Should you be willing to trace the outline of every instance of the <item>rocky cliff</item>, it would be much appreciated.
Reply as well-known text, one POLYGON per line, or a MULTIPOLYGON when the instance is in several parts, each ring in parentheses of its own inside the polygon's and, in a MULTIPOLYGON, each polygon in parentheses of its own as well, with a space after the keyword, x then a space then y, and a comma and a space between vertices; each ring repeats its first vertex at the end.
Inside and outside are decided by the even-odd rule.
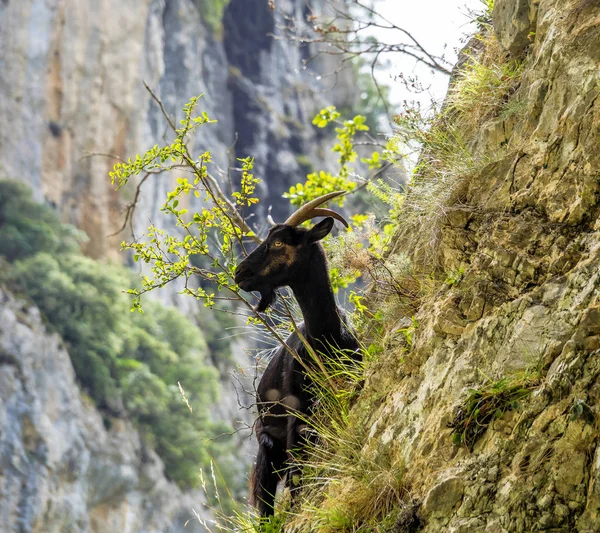
MULTIPOLYGON (((365 509, 391 510, 372 531, 479 532, 568 531, 587 533, 600 531, 600 449, 599 445, 600 301, 600 8, 595 0, 496 0, 486 39, 472 54, 498 84, 514 79, 498 103, 481 102, 491 87, 483 84, 455 114, 474 112, 477 122, 462 121, 465 152, 477 155, 477 163, 448 181, 440 202, 443 216, 400 228, 390 261, 409 256, 417 268, 430 270, 412 318, 403 303, 383 302, 382 352, 369 369, 364 388, 350 415, 364 421, 365 438, 351 456, 354 468, 331 480, 311 508, 322 531, 357 531, 359 487, 369 497, 365 509), (428 247, 427 254, 415 254, 412 246, 422 240, 428 247), (373 493, 373 488, 389 482, 387 492, 373 493)), ((262 37, 278 26, 264 2, 232 0, 225 11, 222 41, 203 28, 196 2, 97 3, 8 0, 0 3, 0 44, 6 52, 0 75, 1 154, 5 173, 28 177, 41 198, 54 202, 67 217, 92 233, 89 254, 106 256, 113 245, 103 236, 115 228, 120 199, 106 185, 105 175, 112 162, 101 157, 81 159, 87 152, 106 151, 124 155, 141 151, 165 132, 160 113, 138 82, 145 77, 173 112, 192 94, 206 91, 206 110, 221 120, 220 128, 203 131, 197 142, 211 147, 220 165, 226 167, 235 131, 245 133, 234 150, 256 156, 260 171, 279 177, 262 192, 276 195, 299 167, 296 155, 319 153, 297 122, 307 117, 312 101, 301 89, 311 85, 298 68, 301 52, 262 37)), ((3 341, 2 387, 23 411, 13 433, 2 436, 15 450, 13 463, 1 463, 19 485, 3 485, 17 504, 2 509, 24 531, 37 515, 50 524, 53 508, 70 500, 55 495, 51 506, 31 504, 54 482, 60 491, 73 491, 73 505, 61 513, 95 524, 138 519, 132 531, 143 529, 154 506, 167 505, 166 516, 180 513, 166 496, 155 503, 143 462, 137 460, 136 434, 103 429, 99 417, 69 388, 61 405, 39 368, 65 358, 40 356, 58 340, 38 331, 42 344, 29 365, 20 364, 10 340, 41 327, 34 311, 22 312, 9 301, 3 311, 9 334, 3 341), (79 409, 71 434, 89 436, 72 462, 59 439, 44 449, 47 419, 61 418, 73 404, 79 409), (98 472, 112 472, 108 481, 122 497, 116 502, 94 492, 104 485, 98 472)), ((166 186, 157 180, 147 190, 136 223, 141 226, 156 213, 166 186)), ((301 10, 300 2, 277 2, 287 9, 301 10)))
MULTIPOLYGON (((256 157, 256 175, 264 179, 261 197, 274 206, 274 214, 284 216, 286 210, 279 200, 282 191, 303 178, 302 156, 324 155, 309 120, 324 102, 348 106, 354 97, 347 74, 319 81, 319 72, 332 72, 331 61, 315 60, 304 70, 301 60, 315 53, 308 46, 302 49, 286 38, 274 39, 288 23, 285 17, 302 20, 306 7, 300 0, 279 1, 275 12, 262 0, 240 0, 207 2, 187 0, 104 0, 97 2, 74 0, 11 0, 0 2, 0 152, 1 172, 5 177, 24 180, 33 186, 37 199, 56 205, 65 220, 86 231, 90 237, 85 253, 96 258, 116 255, 123 236, 107 237, 119 228, 124 207, 129 200, 115 193, 106 176, 118 157, 129 157, 150 148, 169 133, 161 111, 143 85, 144 80, 163 101, 168 112, 176 118, 191 96, 205 94, 200 106, 219 124, 198 131, 194 147, 210 150, 224 174, 214 173, 223 179, 235 157, 256 157), (207 24, 207 17, 215 11, 223 18, 207 24)), ((157 179, 144 187, 134 226, 142 232, 156 216, 171 182, 157 179)), ((328 2, 315 2, 315 10, 324 9, 328 2)))
POLYGON ((164 478, 163 463, 153 451, 144 446, 137 432, 129 423, 114 418, 109 428, 91 401, 79 392, 70 358, 59 336, 48 332, 37 309, 0 290, 0 389, 2 393, 0 410, 0 531, 59 533, 87 531, 126 532, 170 532, 206 531, 194 517, 193 508, 206 518, 201 492, 183 494, 177 486, 164 478))
MULTIPOLYGON (((435 239, 428 241, 430 266, 437 263, 447 282, 423 299, 414 319, 418 326, 410 343, 398 341, 407 326, 406 318, 386 326, 391 344, 371 372, 363 395, 363 408, 371 406, 364 455, 376 462, 404 465, 403 483, 415 515, 401 515, 392 531, 465 532, 575 531, 589 533, 600 531, 600 416, 600 217, 600 6, 593 0, 496 0, 485 50, 471 53, 478 64, 493 68, 515 62, 520 82, 501 101, 502 112, 481 113, 478 122, 463 130, 470 152, 485 155, 479 168, 456 178, 435 239)), ((419 241, 412 229, 400 228, 392 259, 404 253, 422 262, 405 243, 419 241)), ((467 112, 481 104, 485 87, 471 97, 467 112)), ((432 228, 420 227, 425 240, 432 228)))

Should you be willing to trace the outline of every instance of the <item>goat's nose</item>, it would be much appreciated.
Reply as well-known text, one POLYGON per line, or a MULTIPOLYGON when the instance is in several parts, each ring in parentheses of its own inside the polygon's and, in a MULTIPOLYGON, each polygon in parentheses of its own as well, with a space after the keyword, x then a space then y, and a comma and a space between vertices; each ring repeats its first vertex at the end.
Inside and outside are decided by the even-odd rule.
POLYGON ((241 263, 243 264, 238 265, 238 266, 235 271, 234 278, 235 282, 238 283, 248 276, 249 271, 249 267, 245 264, 241 263))

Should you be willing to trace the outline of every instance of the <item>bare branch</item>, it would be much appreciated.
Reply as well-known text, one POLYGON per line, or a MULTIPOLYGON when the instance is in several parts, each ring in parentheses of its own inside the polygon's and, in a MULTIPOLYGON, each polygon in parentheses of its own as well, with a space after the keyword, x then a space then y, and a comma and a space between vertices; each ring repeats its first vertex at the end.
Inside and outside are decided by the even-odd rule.
POLYGON ((176 128, 175 124, 173 120, 167 112, 164 106, 162 101, 153 91, 144 80, 143 82, 144 86, 158 105, 159 105, 161 111, 163 115, 174 132, 176 132, 176 128))
POLYGON ((96 152, 92 152, 86 154, 81 157, 80 156, 80 161, 94 157, 103 157, 115 159, 122 162, 126 161, 121 157, 115 154, 110 153, 96 152))
POLYGON ((302 21, 280 10, 281 17, 285 23, 279 25, 277 33, 271 36, 275 39, 289 40, 304 45, 316 45, 310 58, 303 60, 306 65, 321 55, 328 55, 340 58, 334 72, 326 74, 320 73, 320 78, 332 76, 337 80, 339 73, 347 67, 349 62, 362 58, 370 65, 371 78, 388 117, 389 110, 380 85, 375 78, 375 71, 380 65, 380 60, 383 55, 396 54, 404 55, 433 70, 447 76, 451 75, 451 65, 444 59, 443 55, 439 56, 426 49, 412 32, 390 20, 362 0, 351 0, 349 10, 330 0, 325 1, 330 17, 327 21, 312 12, 302 21), (373 38, 374 30, 384 30, 392 35, 392 39, 397 38, 396 42, 373 38))
MULTIPOLYGON (((132 225, 133 217, 136 208, 138 199, 141 191, 142 186, 146 180, 151 174, 150 172, 147 172, 137 185, 136 188, 134 197, 131 203, 129 203, 126 209, 125 217, 122 226, 118 230, 113 233, 108 235, 108 237, 113 237, 124 231, 129 221, 132 225)), ((133 229, 131 225, 131 232, 133 236, 133 229)))

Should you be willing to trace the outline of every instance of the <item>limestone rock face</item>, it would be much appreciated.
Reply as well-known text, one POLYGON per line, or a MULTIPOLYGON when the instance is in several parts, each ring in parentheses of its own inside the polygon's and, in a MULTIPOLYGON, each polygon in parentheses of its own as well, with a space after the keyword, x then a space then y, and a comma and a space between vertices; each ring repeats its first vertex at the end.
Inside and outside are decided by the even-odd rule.
POLYGON ((386 397, 372 414, 371 440, 367 445, 374 459, 393 455, 406 466, 406 482, 412 496, 422 502, 418 512, 424 532, 490 532, 569 531, 585 533, 600 531, 599 431, 600 427, 600 75, 600 3, 580 0, 495 0, 494 28, 505 50, 520 50, 525 54, 522 81, 508 103, 520 102, 519 112, 492 117, 476 127, 470 146, 491 155, 491 159, 464 182, 459 202, 442 225, 436 259, 447 274, 464 267, 464 279, 429 296, 415 318, 419 324, 412 347, 401 353, 393 349, 385 353, 367 380, 364 393, 386 397), (539 371, 540 381, 531 394, 489 425, 472 450, 454 445, 449 424, 471 390, 526 370, 539 371), (522 36, 534 30, 527 51, 522 36))
POLYGON ((124 421, 114 420, 108 429, 92 402, 82 395, 76 383, 71 361, 58 336, 47 332, 37 309, 15 299, 5 292, 0 291, 0 452, 0 530, 8 532, 17 531, 47 533, 90 532, 200 532, 205 530, 194 517, 192 508, 207 518, 200 493, 183 493, 164 477, 163 464, 154 452, 144 447, 136 430, 124 421))
POLYGON ((521 53, 531 42, 532 34, 535 28, 535 22, 538 0, 498 0, 494 2, 494 8, 492 18, 495 31, 502 46, 512 54, 517 55, 521 53))
MULTIPOLYGON (((142 84, 146 82, 164 102, 167 112, 179 120, 182 108, 192 95, 205 94, 199 107, 219 122, 198 130, 193 147, 199 151, 211 150, 214 160, 223 171, 238 157, 256 157, 256 175, 263 180, 261 193, 265 207, 273 203, 273 216, 285 218, 288 207, 280 201, 281 192, 306 176, 298 156, 327 158, 309 121, 319 108, 329 104, 351 105, 350 80, 342 73, 333 90, 326 91, 326 81, 317 81, 321 70, 335 69, 324 61, 314 61, 306 71, 301 66, 302 55, 296 44, 285 38, 275 40, 270 36, 286 24, 282 14, 303 20, 304 1, 296 0, 277 2, 278 11, 271 11, 266 0, 230 0, 225 11, 222 28, 215 34, 203 23, 202 3, 191 0, 13 0, 0 2, 0 158, 2 175, 31 183, 38 200, 51 203, 61 211, 65 220, 86 231, 90 237, 85 252, 95 258, 118 255, 119 243, 126 235, 107 237, 121 226, 124 208, 132 197, 116 194, 107 177, 118 157, 129 157, 171 138, 161 111, 142 84)), ((134 223, 137 235, 144 232, 149 220, 160 221, 159 209, 176 176, 158 176, 144 185, 134 223)), ((326 1, 315 3, 315 10, 327 5, 326 1)), ((303 54, 310 56, 315 52, 306 47, 303 54)), ((225 174, 213 173, 226 181, 225 174)))

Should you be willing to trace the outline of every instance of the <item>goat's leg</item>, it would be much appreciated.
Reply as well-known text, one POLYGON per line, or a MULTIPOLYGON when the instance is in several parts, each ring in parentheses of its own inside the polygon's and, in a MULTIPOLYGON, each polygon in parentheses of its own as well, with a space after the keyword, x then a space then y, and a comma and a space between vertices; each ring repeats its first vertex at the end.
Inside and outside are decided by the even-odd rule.
POLYGON ((302 461, 306 456, 306 447, 311 444, 315 444, 316 440, 316 433, 305 422, 292 415, 288 419, 287 448, 290 455, 289 460, 290 465, 288 469, 287 480, 287 485, 289 486, 292 499, 293 502, 298 494, 301 487, 301 468, 299 465, 298 460, 302 461))
POLYGON ((289 467, 287 471, 287 484, 290 490, 293 503, 299 491, 300 485, 301 470, 296 459, 301 458, 303 450, 302 441, 300 433, 305 426, 295 416, 291 415, 288 418, 287 443, 287 448, 289 456, 289 467))
POLYGON ((251 503, 258 509, 260 516, 270 516, 274 514, 274 501, 278 483, 281 478, 281 470, 283 469, 286 458, 284 446, 278 441, 263 431, 262 428, 257 428, 257 436, 259 445, 256 462, 253 469, 251 477, 251 503))

